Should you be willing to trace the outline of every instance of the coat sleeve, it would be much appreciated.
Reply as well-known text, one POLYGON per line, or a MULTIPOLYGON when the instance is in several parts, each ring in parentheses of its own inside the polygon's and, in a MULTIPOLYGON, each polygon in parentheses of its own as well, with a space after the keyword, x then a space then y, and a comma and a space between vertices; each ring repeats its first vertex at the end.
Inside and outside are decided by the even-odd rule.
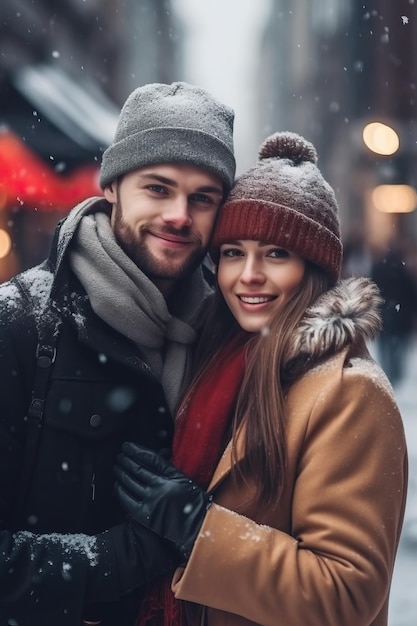
POLYGON ((133 588, 141 572, 135 560, 131 546, 130 529, 126 523, 97 535, 52 533, 48 534, 35 534, 26 530, 19 530, 15 520, 16 495, 19 489, 20 470, 24 453, 25 431, 25 416, 30 400, 33 376, 36 341, 36 333, 25 314, 25 302, 19 301, 17 291, 12 291, 12 285, 8 289, 9 298, 0 297, 0 554, 0 623, 26 623, 29 616, 39 623, 52 615, 56 615, 56 622, 62 624, 80 621, 84 605, 90 602, 117 600, 124 591, 123 583, 133 588), (120 563, 126 564, 120 573, 120 563))
MULTIPOLYGON (((144 584, 152 577, 173 570, 172 554, 164 547, 160 547, 158 538, 144 528, 134 527, 129 519, 96 535, 59 532, 36 534, 30 531, 30 519, 22 521, 15 511, 26 437, 25 416, 30 400, 34 374, 36 339, 34 326, 25 314, 24 302, 18 300, 18 294, 9 288, 12 298, 4 300, 0 291, 0 559, 0 624, 56 623, 61 625, 81 623, 83 612, 90 604, 113 602, 144 584), (12 315, 7 315, 6 308, 11 309, 12 315)), ((62 512, 62 531, 66 525, 66 516, 71 517, 72 507, 80 506, 78 501, 68 501, 67 512, 62 512)), ((49 500, 54 507, 53 492, 49 500)))
MULTIPOLYGON (((0 376, 2 381, 0 395, 0 623, 12 621, 26 623, 23 617, 36 616, 41 620, 56 609, 57 623, 66 623, 65 616, 71 616, 71 623, 78 614, 81 620, 82 608, 90 588, 94 594, 94 581, 101 579, 100 592, 107 599, 118 597, 119 583, 112 538, 110 533, 90 537, 82 534, 61 534, 55 533, 39 535, 15 528, 14 515, 16 495, 18 491, 25 436, 25 414, 29 404, 33 363, 30 354, 35 354, 36 337, 30 325, 24 321, 24 315, 13 325, 5 323, 4 310, 0 326, 0 376), (26 359, 22 358, 23 349, 27 352, 26 359)), ((18 307, 17 298, 12 305, 18 307)))
POLYGON ((63 614, 81 615, 89 579, 89 570, 98 569, 93 575, 102 578, 103 594, 114 592, 108 582, 109 572, 116 569, 109 542, 103 541, 101 535, 91 536, 80 534, 34 534, 27 531, 9 532, 3 529, 0 533, 0 578, 2 582, 0 593, 0 607, 8 607, 11 618, 16 618, 14 611, 27 615, 29 609, 36 612, 55 605, 61 608, 63 614))
POLYGON ((185 570, 177 570, 172 582, 176 597, 238 615, 263 625, 310 626, 329 624, 364 626, 370 624, 386 603, 404 511, 407 475, 406 449, 402 421, 388 386, 381 381, 382 372, 373 365, 330 370, 318 380, 321 384, 312 401, 301 395, 306 422, 294 474, 290 512, 290 532, 283 532, 277 527, 261 525, 216 503, 209 510, 185 570))

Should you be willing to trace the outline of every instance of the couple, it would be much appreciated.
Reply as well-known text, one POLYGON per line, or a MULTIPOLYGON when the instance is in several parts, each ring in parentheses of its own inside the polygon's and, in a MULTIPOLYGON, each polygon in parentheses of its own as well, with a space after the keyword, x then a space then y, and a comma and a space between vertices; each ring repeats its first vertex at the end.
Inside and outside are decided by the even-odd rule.
POLYGON ((336 197, 317 167, 315 147, 294 133, 275 133, 262 144, 257 165, 234 182, 233 112, 200 89, 184 83, 142 86, 130 95, 122 111, 114 143, 104 152, 100 179, 105 197, 86 200, 59 225, 49 260, 0 288, 1 321, 0 356, 5 393, 1 392, 0 615, 12 624, 123 626, 285 624, 386 625, 389 589, 404 511, 407 475, 406 450, 401 419, 389 383, 366 349, 366 341, 378 332, 380 299, 374 284, 362 278, 339 282, 342 252, 336 197), (216 266, 216 285, 212 294, 199 264, 207 247, 216 266))

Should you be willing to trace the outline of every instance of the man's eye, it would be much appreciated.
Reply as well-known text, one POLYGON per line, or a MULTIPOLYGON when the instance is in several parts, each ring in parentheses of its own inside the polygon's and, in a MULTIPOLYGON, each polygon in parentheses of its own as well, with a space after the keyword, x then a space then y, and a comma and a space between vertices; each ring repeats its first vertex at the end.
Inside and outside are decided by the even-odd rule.
POLYGON ((195 202, 210 203, 214 202, 213 201, 211 197, 206 195, 207 194, 196 193, 191 195, 191 199, 195 202))
POLYGON ((151 184, 153 185, 148 185, 148 187, 147 187, 150 191, 161 194, 166 193, 166 190, 164 186, 155 184, 151 184))

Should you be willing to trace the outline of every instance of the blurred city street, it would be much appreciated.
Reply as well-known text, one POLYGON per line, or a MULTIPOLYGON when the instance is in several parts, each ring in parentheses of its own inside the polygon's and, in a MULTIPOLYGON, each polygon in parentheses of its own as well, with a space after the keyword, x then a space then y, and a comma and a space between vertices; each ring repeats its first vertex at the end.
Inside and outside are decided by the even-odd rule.
MULTIPOLYGON (((45 260, 52 243, 56 226, 76 205, 89 197, 101 196, 100 165, 103 153, 112 143, 120 109, 129 93, 142 84, 184 81, 205 89, 234 110, 234 150, 238 177, 257 162, 260 144, 275 131, 293 131, 311 141, 318 153, 318 167, 335 192, 338 203, 344 254, 342 277, 367 276, 377 284, 384 300, 384 334, 395 343, 385 342, 385 372, 401 377, 401 338, 409 347, 402 378, 393 387, 405 427, 409 460, 408 501, 391 587, 388 626, 417 626, 417 78, 417 0, 324 1, 250 0, 127 0, 121 2, 28 0, 1 0, 0 11, 0 284, 45 260)), ((98 368, 109 372, 108 396, 114 405, 119 377, 126 389, 126 408, 111 407, 117 414, 117 422, 106 415, 110 405, 98 392, 74 393, 74 401, 50 392, 59 407, 49 421, 61 441, 68 430, 74 467, 51 449, 51 456, 45 455, 45 469, 57 461, 60 486, 74 494, 74 503, 62 496, 63 509, 37 488, 29 496, 39 500, 40 516, 31 513, 27 522, 43 525, 42 508, 50 509, 53 537, 77 538, 72 527, 88 534, 111 527, 118 513, 106 495, 108 475, 114 479, 107 450, 138 427, 134 399, 139 398, 131 362, 122 381, 122 355, 112 364, 99 346, 98 368), (86 479, 85 498, 75 487, 86 479), (95 473, 103 458, 103 480, 95 473), (94 411, 83 414, 91 402, 94 411), (97 412, 104 403, 104 418, 97 412), (127 411, 121 422, 119 411, 127 411)), ((68 574, 67 543, 59 580, 74 580, 74 598, 68 598, 40 583, 17 608, 27 612, 31 626, 92 624, 89 601, 76 567, 68 574), (36 590, 60 611, 58 619, 43 616, 44 607, 36 595, 36 590), (66 605, 74 600, 86 619, 71 615, 66 605)), ((122 612, 113 602, 112 569, 106 567, 106 593, 100 588, 99 598, 106 601, 102 626, 131 626, 129 594, 122 612)), ((86 264, 77 236, 68 257, 70 284, 81 282, 82 292, 71 292, 71 301, 83 303, 91 295, 73 266, 75 256, 86 264)), ((71 389, 81 386, 79 371, 90 371, 77 363, 79 348, 68 345, 69 359, 58 360, 68 369, 71 389)), ((0 591, 0 626, 18 626, 18 619, 8 610, 10 595, 3 582, 0 591)), ((103 325, 118 318, 118 298, 107 298, 116 311, 99 304, 103 325)), ((1 502, 10 500, 10 475, 2 471, 1 502)), ((3 423, 12 425, 8 412, 12 395, 2 382, 7 415, 3 423)), ((122 168, 137 166, 132 143, 132 160, 123 149, 122 168)), ((46 284, 35 281, 29 295, 46 295, 46 284)), ((116 321, 111 331, 129 335, 129 326, 116 321)), ((185 117, 195 115, 205 122, 203 110, 190 106, 185 117)), ((117 590, 131 572, 118 568, 117 590)), ((99 292, 88 272, 79 270, 95 294, 99 292)), ((28 549, 43 545, 37 534, 27 540, 28 549)), ((27 572, 6 566, 11 580, 27 572)), ((101 373, 90 377, 97 389, 102 384, 101 373)), ((87 330, 83 314, 73 311, 82 328, 87 330)), ((4 464, 11 458, 9 440, 1 439, 7 448, 4 464)), ((138 328, 136 347, 141 355, 142 331, 138 328)), ((27 369, 22 387, 33 388, 27 369)), ((38 570, 47 576, 54 560, 48 556, 48 567, 38 570)), ((163 142, 155 141, 156 152, 166 150, 163 142)), ((83 243, 87 258, 95 246, 83 243)), ((381 482, 389 471, 389 460, 380 475, 381 482)), ((370 344, 370 351, 379 361, 376 344, 370 344)), ((163 308, 172 313, 170 294, 163 308)), ((45 483, 27 472, 37 487, 45 483)), ((128 520, 122 533, 134 533, 128 520)), ((142 273, 134 284, 141 291, 142 273)), ((18 369, 6 367, 15 379, 18 369)), ((53 473, 48 484, 56 490, 53 473)), ((154 397, 148 406, 161 406, 154 397)), ((15 299, 6 305, 14 312, 15 299)), ((0 524, 0 534, 11 531, 0 524)), ((100 568, 88 568, 92 577, 100 568)), ((44 404, 43 395, 32 398, 44 404)))
POLYGON ((414 626, 417 622, 417 594, 415 590, 417 575, 417 392, 417 339, 414 338, 411 350, 406 363, 406 375, 394 390, 403 418, 408 445, 409 461, 409 486, 407 506, 402 536, 395 569, 391 593, 389 626, 414 626))

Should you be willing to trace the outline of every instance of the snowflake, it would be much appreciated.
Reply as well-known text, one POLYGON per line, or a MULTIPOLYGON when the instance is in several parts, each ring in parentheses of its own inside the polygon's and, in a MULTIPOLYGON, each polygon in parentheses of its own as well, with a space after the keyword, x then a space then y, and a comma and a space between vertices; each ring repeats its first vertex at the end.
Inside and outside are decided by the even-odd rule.
POLYGON ((403 15, 404 16, 401 16, 402 21, 403 25, 407 24, 409 23, 409 19, 408 17, 403 15))

